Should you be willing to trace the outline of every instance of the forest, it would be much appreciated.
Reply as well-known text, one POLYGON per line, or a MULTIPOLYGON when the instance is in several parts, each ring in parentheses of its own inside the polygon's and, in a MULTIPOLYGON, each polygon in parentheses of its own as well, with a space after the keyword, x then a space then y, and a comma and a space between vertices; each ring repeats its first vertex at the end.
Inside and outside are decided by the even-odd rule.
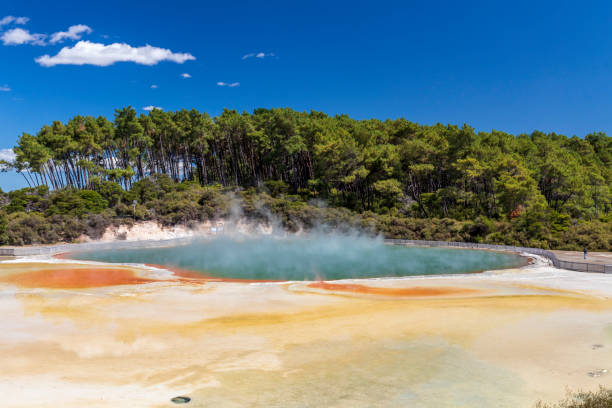
POLYGON ((83 234, 95 238, 106 225, 152 219, 166 225, 226 217, 238 201, 245 216, 258 218, 273 213, 290 231, 322 224, 359 228, 390 237, 473 241, 553 248, 607 250, 612 249, 612 138, 601 132, 581 137, 539 132, 513 135, 499 131, 477 132, 468 125, 421 125, 404 119, 384 120, 357 120, 344 115, 331 116, 320 112, 298 112, 287 108, 255 110, 251 113, 226 110, 216 118, 195 110, 163 111, 158 109, 139 115, 131 106, 116 110, 112 121, 104 117, 76 116, 64 123, 57 121, 42 127, 37 134, 22 133, 14 149, 16 161, 0 163, 4 170, 14 169, 24 177, 30 187, 0 194, 0 243, 17 245, 78 240, 83 234))

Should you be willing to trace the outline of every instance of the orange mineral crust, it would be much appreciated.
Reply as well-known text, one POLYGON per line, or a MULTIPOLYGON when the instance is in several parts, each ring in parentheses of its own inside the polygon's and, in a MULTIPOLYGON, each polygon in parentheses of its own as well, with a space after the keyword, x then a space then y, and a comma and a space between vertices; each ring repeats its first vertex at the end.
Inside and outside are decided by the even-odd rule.
POLYGON ((309 284, 308 287, 311 288, 327 290, 337 292, 346 292, 362 294, 389 296, 400 296, 419 297, 440 296, 475 294, 480 291, 474 289, 451 287, 421 287, 399 288, 377 287, 369 286, 358 284, 350 284, 330 283, 321 281, 309 284))
POLYGON ((157 282, 157 280, 144 278, 137 276, 135 272, 129 269, 123 268, 82 268, 41 269, 12 274, 7 276, 0 277, 0 282, 12 284, 23 287, 32 288, 61 288, 65 289, 78 288, 87 288, 134 284, 139 284, 157 282))

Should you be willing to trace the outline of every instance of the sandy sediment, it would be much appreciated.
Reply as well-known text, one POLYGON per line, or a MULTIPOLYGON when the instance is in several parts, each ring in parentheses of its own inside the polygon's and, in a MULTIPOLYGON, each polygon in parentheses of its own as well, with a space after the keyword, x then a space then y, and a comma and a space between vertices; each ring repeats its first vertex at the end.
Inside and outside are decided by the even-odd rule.
POLYGON ((554 400, 564 396, 566 387, 587 389, 610 383, 607 373, 600 377, 588 376, 596 370, 612 368, 612 283, 607 276, 562 271, 540 264, 518 269, 454 276, 440 276, 324 282, 246 283, 220 281, 168 272, 156 267, 127 267, 81 262, 28 262, 24 260, 0 263, 0 312, 3 328, 0 332, 0 392, 7 407, 108 407, 172 407, 171 398, 181 394, 191 396, 190 406, 250 406, 273 407, 323 406, 336 407, 399 406, 428 407, 531 407, 537 399, 554 400))

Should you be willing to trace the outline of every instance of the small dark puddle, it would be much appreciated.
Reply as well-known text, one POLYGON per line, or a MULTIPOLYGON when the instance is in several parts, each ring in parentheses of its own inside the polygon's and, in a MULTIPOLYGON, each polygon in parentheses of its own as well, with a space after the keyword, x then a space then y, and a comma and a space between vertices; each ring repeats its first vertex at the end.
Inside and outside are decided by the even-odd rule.
POLYGON ((171 401, 176 404, 185 404, 190 402, 191 400, 191 398, 186 396, 179 396, 172 398, 171 401))

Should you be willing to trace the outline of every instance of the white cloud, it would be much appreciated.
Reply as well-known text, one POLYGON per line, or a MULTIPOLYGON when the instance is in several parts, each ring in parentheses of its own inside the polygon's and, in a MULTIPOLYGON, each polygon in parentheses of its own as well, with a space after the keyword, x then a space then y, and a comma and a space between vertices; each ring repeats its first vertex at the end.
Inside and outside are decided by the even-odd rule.
POLYGON ((31 33, 27 30, 19 28, 15 28, 5 32, 0 38, 4 45, 17 45, 26 44, 41 45, 45 45, 46 34, 31 33))
POLYGON ((158 85, 154 84, 149 87, 152 89, 157 89, 158 87, 158 85))
POLYGON ((262 59, 266 57, 273 57, 276 55, 273 53, 269 53, 259 52, 257 53, 249 53, 242 56, 242 60, 244 60, 250 58, 257 58, 262 59))
POLYGON ((186 78, 191 78, 192 76, 188 73, 183 73, 182 72, 181 77, 186 78))
POLYGON ((150 105, 142 108, 145 111, 149 111, 149 112, 155 109, 162 110, 164 109, 161 107, 150 105))
POLYGON ((12 16, 8 15, 10 16, 5 16, 4 18, 0 19, 0 27, 13 23, 21 25, 25 24, 29 21, 29 17, 16 17, 12 16))
POLYGON ((6 85, 0 86, 0 91, 4 92, 8 92, 12 90, 11 89, 8 85, 4 84, 6 85))
POLYGON ((64 47, 55 56, 44 55, 35 59, 36 62, 43 66, 48 67, 59 65, 85 65, 108 66, 118 62, 132 62, 144 65, 155 65, 161 61, 170 61, 183 64, 186 60, 195 60, 194 56, 188 53, 174 53, 170 50, 151 46, 149 45, 138 47, 133 47, 125 43, 114 43, 107 45, 81 40, 71 47, 64 47))
POLYGON ((54 44, 59 42, 63 42, 66 39, 76 40, 80 39, 83 34, 90 34, 93 30, 89 26, 81 24, 69 26, 68 31, 63 31, 57 32, 52 34, 49 43, 54 44))
POLYGON ((5 149, 0 149, 0 160, 3 160, 8 162, 11 163, 16 159, 16 156, 13 150, 14 149, 7 148, 3 148, 5 149))
POLYGON ((232 87, 238 87, 240 84, 240 82, 227 83, 225 82, 217 82, 217 85, 220 86, 225 87, 223 86, 232 87))

